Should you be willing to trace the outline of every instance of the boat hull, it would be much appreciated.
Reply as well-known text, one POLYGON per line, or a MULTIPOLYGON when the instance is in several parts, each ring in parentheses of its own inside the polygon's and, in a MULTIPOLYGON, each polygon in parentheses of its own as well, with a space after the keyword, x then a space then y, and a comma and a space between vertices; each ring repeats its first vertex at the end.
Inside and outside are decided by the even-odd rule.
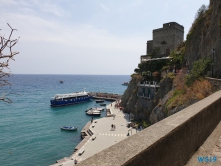
POLYGON ((76 131, 78 129, 76 127, 62 126, 61 129, 63 130, 72 131, 76 131))
POLYGON ((102 114, 100 113, 86 113, 87 115, 92 116, 100 116, 102 114))
POLYGON ((69 99, 57 100, 56 99, 50 100, 51 104, 51 107, 56 107, 70 105, 76 104, 88 101, 92 98, 92 96, 89 96, 85 97, 80 97, 76 99, 76 98, 69 99))
POLYGON ((87 115, 94 116, 100 116, 101 115, 101 111, 96 110, 98 109, 92 108, 90 109, 85 111, 87 115))

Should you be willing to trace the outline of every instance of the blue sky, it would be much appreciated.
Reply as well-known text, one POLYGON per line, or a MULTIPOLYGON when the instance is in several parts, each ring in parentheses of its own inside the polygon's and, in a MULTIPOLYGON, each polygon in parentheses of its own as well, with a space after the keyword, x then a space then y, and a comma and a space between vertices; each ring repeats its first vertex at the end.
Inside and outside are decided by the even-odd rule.
POLYGON ((15 60, 10 62, 10 69, 13 74, 107 74, 128 75, 132 74, 140 60, 140 55, 144 55, 146 51, 146 41, 152 39, 152 30, 163 27, 163 23, 175 21, 184 26, 185 38, 194 20, 195 14, 202 4, 209 5, 209 0, 119 0, 0 0, 0 34, 7 36, 11 30, 7 26, 7 22, 14 28, 19 29, 13 35, 14 38, 20 37, 19 43, 14 48, 15 52, 19 50, 20 54, 16 55, 15 60))

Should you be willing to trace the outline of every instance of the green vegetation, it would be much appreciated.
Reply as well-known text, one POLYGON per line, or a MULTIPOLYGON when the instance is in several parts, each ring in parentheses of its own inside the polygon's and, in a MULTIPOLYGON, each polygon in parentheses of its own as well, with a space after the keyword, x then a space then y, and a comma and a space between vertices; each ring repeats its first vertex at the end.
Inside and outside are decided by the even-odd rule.
POLYGON ((211 59, 209 58, 205 59, 199 59, 199 60, 194 62, 193 67, 189 74, 185 77, 185 82, 187 86, 193 85, 192 84, 195 80, 199 80, 205 77, 208 70, 209 71, 211 68, 211 59))
POLYGON ((170 55, 168 56, 172 58, 171 59, 169 65, 174 65, 179 68, 181 68, 181 66, 183 63, 184 59, 184 55, 186 46, 185 47, 185 42, 182 42, 177 48, 176 50, 172 51, 170 55))
POLYGON ((145 128, 146 128, 151 125, 146 121, 143 120, 141 123, 141 125, 145 128))
POLYGON ((211 59, 207 58, 203 58, 196 61, 194 62, 193 67, 189 74, 186 74, 186 69, 182 69, 176 76, 174 76, 173 82, 174 88, 173 86, 174 91, 172 93, 170 98, 167 102, 166 105, 166 109, 165 111, 168 115, 168 112, 172 109, 181 105, 185 105, 187 106, 191 104, 195 101, 198 101, 206 97, 212 93, 212 87, 211 83, 207 80, 206 81, 205 77, 207 73, 211 68, 211 59))
MULTIPOLYGON (((172 59, 169 59, 153 60, 142 63, 141 62, 138 66, 138 68, 134 69, 134 72, 141 75, 143 78, 143 80, 154 81, 155 81, 159 82, 161 78, 161 72, 171 70, 172 72, 172 68, 176 67, 176 69, 181 69, 184 59, 185 48, 186 46, 185 42, 182 42, 177 48, 176 50, 172 51, 170 55, 168 56, 172 59)), ((151 56, 152 57, 156 57, 159 52, 159 48, 155 48, 152 53, 151 56)), ((170 73, 169 76, 174 77, 174 74, 170 73)))
POLYGON ((166 106, 166 110, 164 111, 168 114, 169 111, 174 108, 182 105, 186 105, 186 106, 190 105, 193 101, 198 101, 208 96, 212 93, 212 87, 211 83, 207 80, 202 78, 201 80, 195 80, 193 84, 189 86, 186 86, 184 81, 183 80, 184 78, 181 72, 175 77, 174 82, 174 84, 176 84, 175 90, 173 92, 171 98, 167 101, 166 106))
POLYGON ((176 78, 175 77, 175 73, 171 72, 170 71, 167 75, 167 77, 171 78, 172 79, 176 78))
POLYGON ((213 10, 212 6, 207 7, 204 5, 202 5, 198 10, 195 16, 195 19, 190 30, 189 31, 186 37, 186 41, 188 42, 191 38, 193 33, 195 30, 200 30, 201 28, 201 34, 205 35, 207 30, 209 26, 211 21, 211 17, 210 17, 213 10))
MULTIPOLYGON (((168 106, 169 105, 175 101, 175 100, 183 94, 186 92, 183 90, 174 90, 172 97, 167 101, 166 106, 167 108, 168 106)), ((180 103, 181 102, 183 101, 179 101, 179 104, 179 105, 183 103, 180 103)), ((177 102, 176 105, 178 104, 177 102)))
POLYGON ((198 10, 195 16, 195 21, 200 21, 198 20, 202 19, 203 16, 206 11, 206 6, 203 4, 198 10))

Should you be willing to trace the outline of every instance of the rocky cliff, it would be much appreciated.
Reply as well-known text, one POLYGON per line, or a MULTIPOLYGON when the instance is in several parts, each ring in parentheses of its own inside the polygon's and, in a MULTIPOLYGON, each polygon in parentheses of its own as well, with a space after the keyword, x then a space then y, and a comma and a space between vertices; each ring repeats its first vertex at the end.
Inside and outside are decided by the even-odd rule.
POLYGON ((219 0, 210 0, 210 4, 208 8, 199 15, 194 22, 187 36, 186 45, 186 51, 184 56, 186 61, 186 63, 190 69, 192 68, 194 61, 195 61, 203 57, 210 57, 212 60, 213 56, 212 49, 214 49, 215 50, 214 55, 214 76, 217 78, 221 78, 221 1, 219 0))
POLYGON ((124 108, 124 112, 129 113, 131 113, 135 115, 135 120, 145 120, 151 123, 154 123, 162 119, 166 116, 163 110, 157 111, 152 111, 160 102, 161 104, 161 100, 172 88, 172 84, 173 78, 169 77, 166 77, 161 81, 159 90, 156 92, 155 96, 152 100, 145 98, 139 98, 137 95, 137 85, 142 79, 143 78, 139 75, 134 75, 131 80, 128 87, 125 92, 122 98, 121 104, 124 108), (149 118, 151 114, 152 119, 149 119, 149 118))
MULTIPOLYGON (((198 15, 191 28, 188 34, 185 42, 185 46, 184 61, 183 66, 186 66, 190 71, 193 66, 194 62, 202 58, 206 58, 210 57, 214 63, 212 68, 213 74, 215 78, 221 78, 221 0, 211 0, 208 8, 202 8, 198 11, 198 15), (212 49, 216 51, 212 52, 212 49)), ((158 122, 164 118, 173 114, 198 101, 204 97, 208 96, 210 93, 203 95, 199 93, 198 98, 194 93, 198 93, 200 90, 199 86, 204 89, 204 84, 210 86, 209 83, 203 83, 197 87, 195 92, 193 88, 189 88, 187 93, 185 95, 187 103, 181 102, 178 104, 170 104, 168 110, 168 101, 172 99, 175 90, 179 92, 175 87, 173 83, 173 78, 167 76, 161 81, 159 90, 156 92, 155 97, 151 100, 142 97, 138 97, 137 94, 138 89, 137 85, 139 81, 143 80, 142 75, 133 77, 128 87, 123 96, 121 104, 124 108, 124 111, 128 113, 133 113, 135 116, 135 120, 145 120, 152 124, 158 122), (189 95, 192 98, 188 99, 189 95)), ((209 73, 212 74, 212 72, 209 73)), ((220 80, 217 81, 220 82, 220 80)))

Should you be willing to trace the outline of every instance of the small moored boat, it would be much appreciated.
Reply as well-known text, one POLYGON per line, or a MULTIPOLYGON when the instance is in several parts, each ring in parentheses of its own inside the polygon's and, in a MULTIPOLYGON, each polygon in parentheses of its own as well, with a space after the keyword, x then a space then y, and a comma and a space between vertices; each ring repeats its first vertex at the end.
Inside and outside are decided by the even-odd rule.
POLYGON ((92 108, 88 110, 86 110, 86 114, 89 115, 96 116, 100 116, 101 115, 101 111, 96 109, 97 108, 92 108))
POLYGON ((77 130, 77 127, 66 126, 62 126, 61 128, 62 130, 75 131, 77 130))
POLYGON ((100 106, 106 106, 106 103, 101 103, 100 106))

